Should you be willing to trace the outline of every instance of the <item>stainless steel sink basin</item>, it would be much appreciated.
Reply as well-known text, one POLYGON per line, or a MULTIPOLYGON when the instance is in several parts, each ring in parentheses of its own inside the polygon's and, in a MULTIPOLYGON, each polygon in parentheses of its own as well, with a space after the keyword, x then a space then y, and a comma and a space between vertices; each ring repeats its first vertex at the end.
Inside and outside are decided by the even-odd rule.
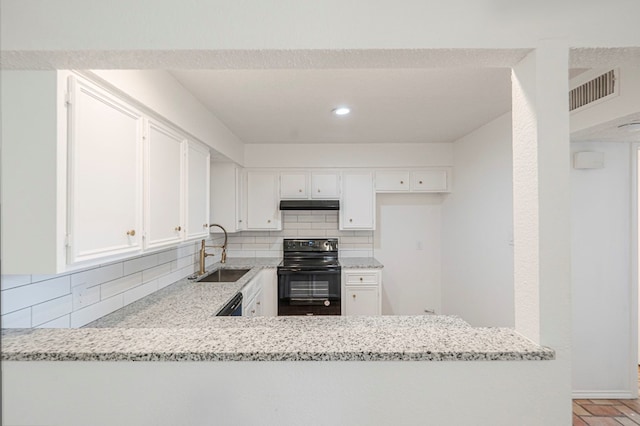
POLYGON ((245 275, 251 269, 220 269, 198 280, 200 282, 233 282, 237 281, 245 275))

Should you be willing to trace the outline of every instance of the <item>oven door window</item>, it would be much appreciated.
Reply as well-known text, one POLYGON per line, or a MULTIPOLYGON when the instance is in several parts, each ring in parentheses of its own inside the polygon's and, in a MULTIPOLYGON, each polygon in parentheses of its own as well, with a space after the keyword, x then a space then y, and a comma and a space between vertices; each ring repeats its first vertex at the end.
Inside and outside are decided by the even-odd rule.
POLYGON ((288 273, 280 275, 279 284, 279 299, 288 301, 290 305, 301 304, 307 305, 312 304, 322 304, 327 300, 340 300, 340 273, 288 273))

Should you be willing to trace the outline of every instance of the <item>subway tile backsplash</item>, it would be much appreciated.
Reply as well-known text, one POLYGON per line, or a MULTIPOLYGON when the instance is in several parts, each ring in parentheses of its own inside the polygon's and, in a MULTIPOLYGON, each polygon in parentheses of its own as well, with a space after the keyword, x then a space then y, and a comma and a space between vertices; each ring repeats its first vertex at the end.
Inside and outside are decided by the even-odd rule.
MULTIPOLYGON (((57 328, 80 327, 179 280, 197 271, 199 240, 179 247, 86 269, 57 275, 2 275, 0 280, 1 300, 1 327, 6 328, 57 328)), ((373 231, 338 231, 338 211, 285 211, 283 215, 283 231, 246 231, 228 235, 228 257, 282 257, 283 238, 339 238, 340 256, 345 257, 373 257, 373 231)), ((220 249, 215 249, 217 256, 207 257, 207 266, 219 261, 220 249)), ((221 234, 216 234, 210 245, 221 245, 223 240, 221 234)))
MULTIPOLYGON (((179 247, 86 269, 55 275, 2 275, 0 280, 1 298, 1 315, 0 320, 2 328, 59 328, 80 327, 181 279, 197 271, 199 242, 192 242, 179 247)), ((219 249, 215 249, 218 255, 207 258, 207 266, 219 261, 219 249)), ((222 244, 222 239, 215 238, 211 244, 218 245, 222 244)))
POLYGON ((283 230, 264 232, 246 231, 229 235, 228 256, 233 257, 282 257, 282 239, 287 238, 339 238, 340 257, 373 257, 373 231, 338 231, 338 211, 284 211, 283 216, 283 230))

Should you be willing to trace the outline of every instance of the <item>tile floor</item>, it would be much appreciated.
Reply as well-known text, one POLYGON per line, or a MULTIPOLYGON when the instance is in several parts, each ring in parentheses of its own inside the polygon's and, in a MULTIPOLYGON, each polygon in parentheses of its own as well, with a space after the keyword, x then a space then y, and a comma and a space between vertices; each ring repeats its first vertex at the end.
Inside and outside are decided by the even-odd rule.
MULTIPOLYGON (((636 426, 640 425, 640 399, 624 400, 608 400, 604 399, 596 400, 575 399, 573 402, 573 426, 618 426, 622 425, 631 426, 636 426)), ((640 367, 639 369, 639 390, 640 388, 640 367)))

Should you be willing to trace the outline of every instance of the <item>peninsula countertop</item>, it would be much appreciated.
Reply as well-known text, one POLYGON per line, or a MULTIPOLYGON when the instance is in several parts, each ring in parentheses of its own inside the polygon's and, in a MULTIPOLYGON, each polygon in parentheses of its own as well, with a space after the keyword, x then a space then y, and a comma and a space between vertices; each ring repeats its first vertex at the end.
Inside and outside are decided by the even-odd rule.
POLYGON ((248 282, 264 269, 275 269, 280 259, 229 259, 225 268, 251 267, 251 271, 235 283, 199 283, 184 279, 80 329, 7 329, 2 332, 2 361, 286 361, 481 361, 504 360, 551 360, 556 356, 553 350, 536 344, 509 328, 474 328, 458 317, 437 315, 356 317, 327 316, 295 317, 216 317, 215 313, 248 282))

